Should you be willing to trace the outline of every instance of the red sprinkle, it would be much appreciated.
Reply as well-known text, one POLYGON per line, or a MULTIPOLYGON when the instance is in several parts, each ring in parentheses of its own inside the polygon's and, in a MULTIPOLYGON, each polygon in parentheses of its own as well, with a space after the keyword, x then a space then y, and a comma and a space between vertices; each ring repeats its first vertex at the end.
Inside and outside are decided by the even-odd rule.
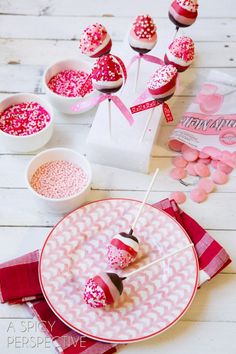
POLYGON ((49 198, 58 199, 68 197, 75 195, 83 190, 86 186, 88 181, 88 177, 85 171, 81 168, 70 162, 62 160, 55 160, 42 164, 36 171, 33 175, 30 183, 32 188, 39 194, 49 198))
POLYGON ((156 27, 154 23, 152 18, 148 15, 141 15, 143 16, 138 16, 133 24, 133 30, 136 36, 141 39, 151 39, 156 33, 156 27))
POLYGON ((99 58, 98 59, 92 70, 92 78, 96 81, 116 81, 122 78, 122 70, 120 65, 115 57, 110 54, 103 56, 99 58))
MULTIPOLYGON (((80 90, 82 86, 83 86, 89 75, 88 73, 82 71, 72 70, 65 70, 58 73, 54 76, 52 77, 48 83, 48 86, 50 90, 59 95, 69 97, 76 97, 80 96, 80 90)), ((91 79, 88 88, 87 93, 89 93, 93 90, 92 81, 91 79)))
POLYGON ((31 135, 37 133, 46 127, 51 118, 49 114, 39 103, 35 102, 24 102, 22 103, 16 104, 9 107, 0 114, 0 130, 8 134, 16 136, 26 136, 31 135))

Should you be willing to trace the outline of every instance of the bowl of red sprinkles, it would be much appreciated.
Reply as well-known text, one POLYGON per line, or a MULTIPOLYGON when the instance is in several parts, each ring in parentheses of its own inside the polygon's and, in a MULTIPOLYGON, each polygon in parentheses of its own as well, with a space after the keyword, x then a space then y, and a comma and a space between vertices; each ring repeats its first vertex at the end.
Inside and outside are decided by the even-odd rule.
POLYGON ((73 150, 65 148, 52 148, 44 151, 36 155, 29 163, 26 169, 26 181, 29 189, 37 199, 49 211, 60 213, 66 213, 80 206, 86 202, 90 189, 92 174, 90 164, 86 158, 82 155, 73 150))
POLYGON ((93 89, 92 81, 89 75, 91 71, 91 63, 77 59, 69 59, 57 62, 47 68, 44 73, 43 78, 43 83, 45 91, 50 102, 60 111, 67 114, 78 114, 73 108, 75 104, 78 106, 80 102, 91 101, 91 104, 86 105, 85 107, 78 112, 82 113, 94 107, 94 104, 90 99, 98 95, 97 91, 93 89), (82 97, 80 93, 85 84, 87 92, 85 96, 82 97))
POLYGON ((53 114, 51 105, 45 100, 36 95, 22 93, 24 94, 16 94, 8 97, 0 102, 0 139, 10 150, 18 152, 30 152, 39 149, 47 143, 51 137, 53 132, 53 114))

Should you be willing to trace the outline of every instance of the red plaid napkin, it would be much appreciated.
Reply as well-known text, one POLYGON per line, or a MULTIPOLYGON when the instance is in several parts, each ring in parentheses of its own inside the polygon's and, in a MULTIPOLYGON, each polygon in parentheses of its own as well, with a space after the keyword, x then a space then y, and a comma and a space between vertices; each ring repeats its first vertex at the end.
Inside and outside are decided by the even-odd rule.
MULTIPOLYGON (((69 328, 56 317, 43 298, 38 277, 38 269, 39 251, 36 251, 0 265, 0 296, 1 302, 16 303, 21 303, 26 302, 32 312, 39 320, 44 328, 45 333, 51 338, 55 347, 59 353, 68 354, 110 354, 116 352, 116 345, 112 344, 95 341, 80 335, 69 328)), ((177 220, 181 224, 188 234, 194 244, 199 260, 200 274, 199 285, 215 276, 231 262, 229 256, 223 248, 193 219, 179 208, 175 201, 166 199, 158 203, 154 204, 154 206, 165 211, 177 220)))

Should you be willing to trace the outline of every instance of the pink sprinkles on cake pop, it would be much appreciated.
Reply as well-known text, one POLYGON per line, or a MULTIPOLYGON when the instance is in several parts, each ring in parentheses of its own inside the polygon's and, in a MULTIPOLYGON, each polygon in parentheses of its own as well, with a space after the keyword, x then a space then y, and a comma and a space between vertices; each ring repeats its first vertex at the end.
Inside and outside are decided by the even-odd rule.
POLYGON ((69 197, 75 195, 83 190, 86 186, 88 182, 88 177, 83 169, 70 162, 62 160, 55 160, 42 164, 36 171, 33 175, 30 182, 31 187, 39 194, 46 197, 56 199, 64 198, 69 197))
POLYGON ((102 24, 96 23, 91 25, 90 25, 85 28, 81 36, 80 41, 79 47, 81 50, 83 54, 89 53, 93 53, 103 42, 107 34, 107 30, 106 29, 102 24))
POLYGON ((198 5, 197 0, 176 0, 177 4, 181 7, 191 12, 196 12, 198 9, 198 5))
POLYGON ((136 36, 141 39, 146 39, 151 40, 151 39, 156 33, 156 26, 154 23, 152 18, 148 15, 141 15, 143 16, 138 16, 133 24, 133 26, 132 28, 136 36))
POLYGON ((184 36, 176 38, 170 45, 169 48, 170 51, 174 56, 183 60, 186 62, 192 62, 194 58, 194 44, 193 40, 190 37, 184 36))
POLYGON ((106 297, 104 292, 102 288, 95 282, 93 278, 89 279, 86 285, 86 290, 84 293, 84 299, 87 304, 94 308, 99 308, 103 307, 107 305, 106 297))
POLYGON ((120 65, 117 61, 112 55, 108 54, 103 56, 98 59, 92 70, 92 78, 96 81, 117 81, 123 77, 122 74, 122 70, 120 65))
POLYGON ((24 102, 17 104, 13 105, 4 110, 0 115, 0 130, 8 134, 16 136, 26 136, 34 134, 39 132, 44 129, 51 119, 49 114, 39 103, 35 102, 24 102))
POLYGON ((169 83, 177 74, 177 69, 172 65, 165 65, 155 72, 148 84, 148 88, 151 89, 155 90, 155 89, 163 86, 169 83))
MULTIPOLYGON (((88 73, 82 71, 72 70, 65 70, 58 73, 49 80, 48 86, 50 90, 59 95, 69 97, 76 97, 80 96, 80 91, 82 86, 83 86, 87 79, 89 75, 88 73)), ((88 85, 87 93, 89 93, 93 90, 92 81, 93 80, 88 80, 89 82, 85 84, 88 85)))

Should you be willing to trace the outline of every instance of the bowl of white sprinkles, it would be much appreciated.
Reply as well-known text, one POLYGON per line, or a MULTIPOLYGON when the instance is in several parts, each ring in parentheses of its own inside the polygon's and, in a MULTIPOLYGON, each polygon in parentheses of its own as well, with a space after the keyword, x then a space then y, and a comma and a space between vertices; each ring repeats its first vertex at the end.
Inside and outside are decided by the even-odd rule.
POLYGON ((87 159, 82 155, 72 150, 64 148, 56 148, 43 151, 34 157, 30 162, 26 170, 26 179, 28 187, 34 195, 48 210, 61 213, 69 212, 85 203, 90 189, 92 174, 90 165, 87 159))

